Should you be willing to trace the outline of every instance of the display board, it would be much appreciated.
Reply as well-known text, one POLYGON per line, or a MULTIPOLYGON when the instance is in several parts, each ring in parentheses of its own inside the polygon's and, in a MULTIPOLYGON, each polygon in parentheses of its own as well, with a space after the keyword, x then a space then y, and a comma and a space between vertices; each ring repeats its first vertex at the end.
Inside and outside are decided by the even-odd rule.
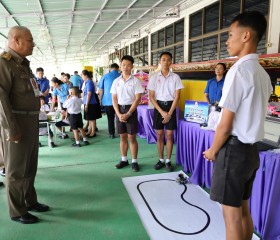
POLYGON ((196 101, 186 100, 185 103, 184 117, 185 121, 200 123, 200 124, 207 123, 208 119, 209 106, 207 102, 196 101))
POLYGON ((145 91, 144 92, 142 95, 140 104, 145 105, 147 105, 149 101, 148 98, 148 92, 147 88, 149 76, 149 74, 144 72, 142 70, 137 73, 133 75, 138 78, 140 80, 141 84, 145 91))

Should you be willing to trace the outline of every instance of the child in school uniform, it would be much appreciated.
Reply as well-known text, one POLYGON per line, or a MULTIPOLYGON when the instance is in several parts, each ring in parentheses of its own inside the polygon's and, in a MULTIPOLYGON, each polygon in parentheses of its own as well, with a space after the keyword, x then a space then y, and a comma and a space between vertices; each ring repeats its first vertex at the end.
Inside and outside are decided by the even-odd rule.
POLYGON ((74 135, 75 141, 76 142, 71 145, 74 147, 81 147, 79 139, 79 134, 78 129, 83 137, 83 141, 84 145, 88 145, 89 143, 86 136, 85 132, 83 128, 83 121, 81 111, 82 101, 83 100, 78 97, 79 95, 79 91, 77 88, 73 87, 69 89, 69 94, 66 101, 63 104, 63 108, 67 108, 69 116, 70 125, 74 135))
POLYGON ((131 74, 132 72, 134 60, 132 56, 126 55, 122 57, 121 64, 122 73, 113 83, 111 89, 113 104, 113 106, 117 116, 117 128, 120 135, 120 150, 122 155, 121 160, 115 167, 119 169, 129 165, 127 158, 128 144, 128 140, 130 143, 130 147, 132 159, 132 171, 136 172, 139 171, 139 166, 137 161, 138 147, 138 143, 136 137, 138 130, 137 105, 138 106, 141 100, 141 94, 145 91, 141 85, 139 80, 131 74))
POLYGON ((53 133, 49 126, 46 124, 48 123, 40 123, 40 122, 44 122, 48 121, 48 118, 47 113, 49 113, 50 109, 48 105, 45 102, 45 98, 44 96, 40 96, 40 102, 41 106, 39 115, 39 135, 44 135, 48 133, 48 138, 49 146, 53 148, 57 145, 54 144, 53 137, 53 133), (49 129, 47 129, 48 126, 49 129))

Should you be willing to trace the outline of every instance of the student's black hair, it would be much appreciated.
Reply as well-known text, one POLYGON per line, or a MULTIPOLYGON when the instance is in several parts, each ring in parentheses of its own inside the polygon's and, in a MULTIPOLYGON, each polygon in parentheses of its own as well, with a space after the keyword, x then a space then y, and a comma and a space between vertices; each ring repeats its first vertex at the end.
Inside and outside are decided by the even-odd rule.
POLYGON ((58 85, 64 84, 62 81, 55 77, 54 77, 50 80, 54 83, 60 84, 58 85))
POLYGON ((123 60, 127 60, 130 61, 133 65, 134 63, 134 58, 132 56, 128 55, 124 55, 121 60, 121 63, 123 60))
POLYGON ((79 88, 77 87, 71 87, 70 90, 71 90, 75 93, 74 94, 78 96, 79 94, 79 88))
POLYGON ((111 64, 110 68, 117 69, 119 69, 119 65, 116 63, 112 63, 114 64, 111 64))
POLYGON ((257 11, 247 11, 249 12, 245 12, 238 15, 232 20, 231 24, 238 22, 238 25, 244 27, 248 27, 255 31, 257 39, 257 44, 261 39, 266 30, 267 24, 266 18, 265 18, 263 14, 257 11))
POLYGON ((160 55, 159 59, 162 59, 160 58, 164 55, 166 55, 170 56, 170 57, 172 61, 172 54, 169 52, 162 52, 160 55))
POLYGON ((44 69, 42 67, 38 67, 36 70, 36 72, 44 72, 44 69))

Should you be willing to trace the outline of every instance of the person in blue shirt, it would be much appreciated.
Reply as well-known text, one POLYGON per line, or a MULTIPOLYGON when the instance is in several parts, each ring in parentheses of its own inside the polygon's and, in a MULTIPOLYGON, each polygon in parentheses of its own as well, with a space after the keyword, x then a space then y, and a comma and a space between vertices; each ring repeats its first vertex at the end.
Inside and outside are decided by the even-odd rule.
POLYGON ((92 76, 90 72, 86 70, 83 70, 81 75, 84 82, 84 85, 82 90, 83 92, 84 115, 84 119, 88 121, 89 121, 89 132, 87 132, 87 137, 89 138, 96 137, 96 119, 102 118, 100 106, 98 105, 95 94, 96 90, 95 91, 95 86, 91 78, 92 76))
POLYGON ((44 69, 41 67, 40 67, 36 69, 37 78, 36 79, 40 89, 40 94, 45 97, 45 104, 48 104, 49 102, 49 94, 50 86, 49 81, 48 79, 44 77, 44 69))
POLYGON ((205 99, 209 104, 210 105, 214 105, 220 101, 222 94, 222 90, 224 83, 225 76, 226 70, 226 65, 223 63, 218 63, 215 68, 215 71, 216 77, 212 78, 213 79, 208 80, 206 88, 204 92, 205 99))
POLYGON ((82 78, 78 75, 78 71, 74 71, 74 75, 71 76, 70 81, 71 83, 72 81, 73 87, 78 87, 80 90, 80 87, 83 82, 82 78))
POLYGON ((115 63, 112 63, 110 67, 110 72, 104 75, 99 82, 98 86, 100 98, 102 102, 102 106, 104 106, 107 117, 108 123, 108 129, 110 138, 115 138, 115 111, 113 107, 112 99, 112 95, 110 92, 113 81, 121 75, 119 72, 119 65, 115 63))

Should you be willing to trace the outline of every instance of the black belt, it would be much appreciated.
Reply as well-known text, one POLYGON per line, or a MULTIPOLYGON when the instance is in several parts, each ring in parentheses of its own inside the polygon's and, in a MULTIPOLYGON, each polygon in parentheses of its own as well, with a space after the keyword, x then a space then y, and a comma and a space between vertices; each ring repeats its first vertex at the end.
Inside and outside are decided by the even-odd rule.
POLYGON ((228 141, 227 140, 228 144, 233 145, 254 145, 249 143, 244 143, 239 140, 237 136, 231 136, 233 135, 229 136, 228 141))
POLYGON ((130 105, 119 105, 121 104, 117 105, 121 108, 125 108, 123 109, 127 108, 130 108, 132 106, 130 105))
POLYGON ((26 115, 36 115, 40 113, 40 111, 28 111, 16 110, 12 110, 12 113, 26 115))
POLYGON ((157 100, 157 102, 164 105, 168 105, 173 103, 173 101, 163 101, 157 100))

